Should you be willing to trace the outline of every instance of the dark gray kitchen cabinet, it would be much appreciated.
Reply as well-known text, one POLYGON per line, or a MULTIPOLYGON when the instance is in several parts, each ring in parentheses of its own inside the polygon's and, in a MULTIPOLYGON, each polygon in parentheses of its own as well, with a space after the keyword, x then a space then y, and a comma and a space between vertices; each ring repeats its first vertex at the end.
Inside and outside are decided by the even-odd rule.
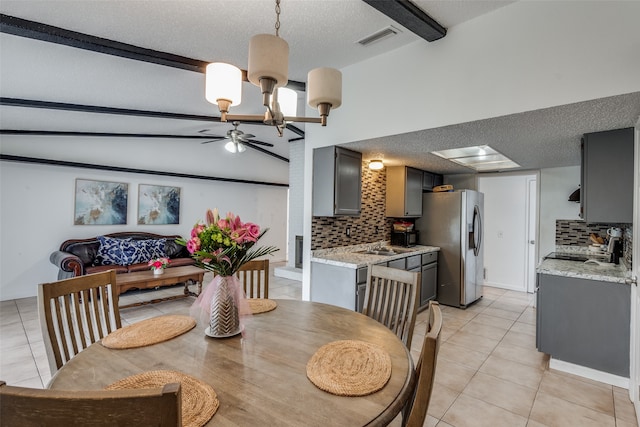
POLYGON ((629 377, 630 301, 630 286, 626 284, 544 274, 538 274, 538 286, 536 312, 536 342, 538 350, 548 354, 555 359, 624 377, 629 377))
POLYGON ((359 216, 361 212, 361 196, 362 154, 336 146, 318 148, 314 150, 313 163, 313 216, 359 216))
POLYGON ((423 171, 405 166, 394 166, 387 168, 386 199, 386 216, 394 218, 413 217, 418 217, 422 216, 422 199, 423 177, 423 171))
POLYGON ((443 176, 441 175, 425 171, 423 173, 423 191, 432 191, 434 187, 439 186, 443 184, 443 176))
POLYGON ((423 174, 423 191, 432 191, 434 184, 435 175, 433 173, 424 171, 423 174))
POLYGON ((633 207, 634 128, 615 130, 585 134, 582 141, 582 156, 580 202, 581 202, 580 215, 587 223, 632 223, 633 207))
POLYGON ((421 272, 422 270, 421 285, 419 295, 419 310, 426 309, 428 306, 429 301, 436 299, 437 285, 437 269, 438 265, 437 260, 437 252, 432 252, 422 255, 422 261, 421 272))
POLYGON ((400 259, 387 262, 388 267, 402 269, 413 272, 421 272, 421 282, 418 291, 418 310, 427 309, 429 301, 436 298, 437 284, 437 268, 438 252, 430 252, 419 255, 415 255, 400 259))

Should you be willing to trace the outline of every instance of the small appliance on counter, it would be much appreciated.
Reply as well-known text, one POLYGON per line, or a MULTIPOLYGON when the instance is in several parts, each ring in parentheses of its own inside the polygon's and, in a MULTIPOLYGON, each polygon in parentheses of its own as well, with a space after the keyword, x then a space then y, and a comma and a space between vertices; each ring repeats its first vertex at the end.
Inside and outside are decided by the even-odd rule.
POLYGON ((411 247, 417 245, 419 236, 419 232, 414 229, 414 224, 409 222, 394 222, 391 234, 391 245, 396 246, 411 247))

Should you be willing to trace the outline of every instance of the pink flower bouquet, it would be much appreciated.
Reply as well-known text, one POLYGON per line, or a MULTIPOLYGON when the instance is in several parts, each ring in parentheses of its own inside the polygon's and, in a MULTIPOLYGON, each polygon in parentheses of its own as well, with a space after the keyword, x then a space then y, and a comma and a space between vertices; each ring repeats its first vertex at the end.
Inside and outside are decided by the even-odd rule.
POLYGON ((224 219, 220 217, 217 209, 206 211, 206 223, 197 222, 191 231, 190 239, 176 239, 178 243, 184 245, 195 260, 197 265, 218 275, 225 276, 233 276, 244 263, 259 257, 270 254, 279 249, 273 246, 254 248, 256 243, 268 229, 261 231, 258 225, 248 222, 243 223, 240 218, 232 213, 228 213, 224 219))

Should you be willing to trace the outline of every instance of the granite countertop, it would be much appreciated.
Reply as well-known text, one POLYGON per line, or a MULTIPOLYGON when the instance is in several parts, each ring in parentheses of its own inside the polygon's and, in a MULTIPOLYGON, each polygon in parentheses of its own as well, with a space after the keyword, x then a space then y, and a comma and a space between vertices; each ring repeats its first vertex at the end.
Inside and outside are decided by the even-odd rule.
POLYGON ((389 261, 430 252, 439 251, 440 247, 418 245, 410 248, 391 246, 388 242, 371 243, 327 249, 316 250, 312 252, 311 262, 321 263, 350 268, 358 268, 389 261), (357 253, 358 251, 362 251, 377 246, 389 247, 396 250, 400 253, 393 255, 381 255, 357 253))
MULTIPOLYGON (((544 259, 538 266, 536 270, 537 273, 579 278, 609 282, 620 283, 625 283, 625 279, 630 278, 631 272, 622 262, 617 265, 612 263, 608 263, 601 265, 577 261, 554 259, 544 259)), ((580 253, 589 256, 594 254, 589 252, 587 248, 577 247, 560 246, 556 248, 556 252, 565 253, 580 253)), ((594 256, 593 258, 598 259, 594 256)))

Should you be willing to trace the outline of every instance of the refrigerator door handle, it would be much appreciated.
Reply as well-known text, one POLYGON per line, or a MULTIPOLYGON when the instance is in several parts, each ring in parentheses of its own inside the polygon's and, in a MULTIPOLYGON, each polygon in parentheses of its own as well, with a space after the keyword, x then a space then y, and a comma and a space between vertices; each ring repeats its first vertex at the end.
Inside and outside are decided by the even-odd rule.
POLYGON ((473 228, 470 234, 470 242, 474 251, 474 255, 478 257, 482 241, 482 225, 480 213, 478 206, 476 205, 474 208, 474 212, 472 224, 473 224, 473 228))

